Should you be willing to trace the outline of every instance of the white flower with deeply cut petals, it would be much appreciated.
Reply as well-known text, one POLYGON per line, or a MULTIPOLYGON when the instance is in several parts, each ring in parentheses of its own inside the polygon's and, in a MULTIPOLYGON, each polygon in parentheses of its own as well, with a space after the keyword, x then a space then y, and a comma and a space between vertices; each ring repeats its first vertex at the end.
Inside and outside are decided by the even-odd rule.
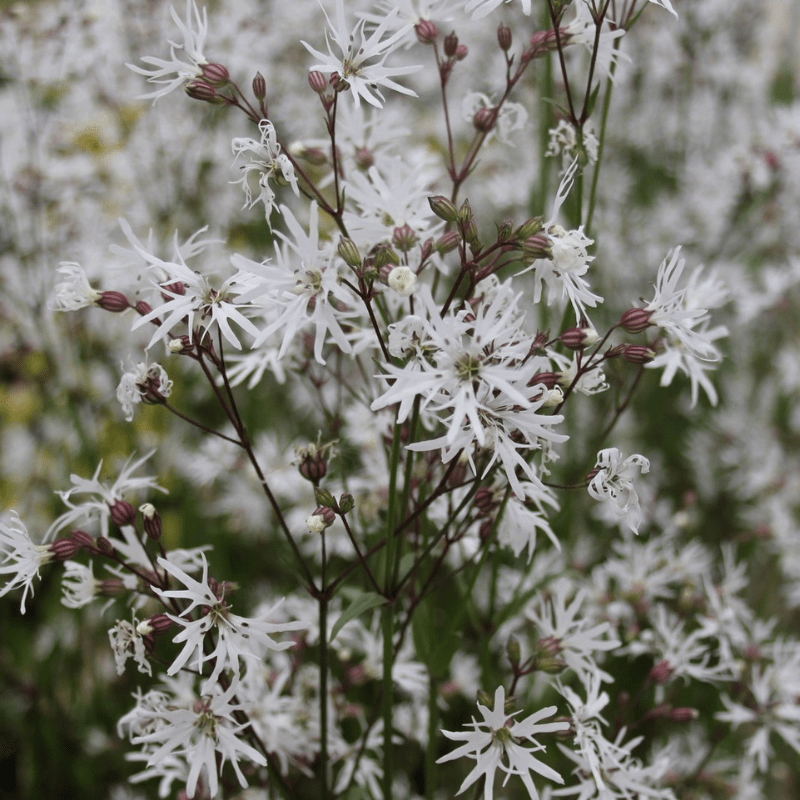
POLYGON ((362 99, 376 107, 382 107, 384 99, 378 88, 383 87, 411 96, 416 96, 415 92, 393 81, 393 77, 409 74, 420 70, 423 66, 385 67, 384 62, 387 56, 400 45, 411 24, 407 24, 384 39, 384 35, 389 29, 398 9, 392 10, 370 35, 366 37, 364 29, 366 21, 362 19, 351 29, 346 23, 343 0, 336 0, 335 25, 323 8, 328 24, 326 35, 328 54, 320 52, 304 41, 302 45, 321 62, 309 67, 313 71, 318 71, 329 75, 335 73, 348 84, 357 106, 362 99), (331 46, 331 39, 341 53, 340 57, 335 55, 331 46))
POLYGON ((494 707, 492 711, 478 702, 478 708, 483 718, 480 723, 474 720, 465 727, 473 728, 471 732, 441 732, 449 739, 465 743, 436 761, 441 763, 463 757, 473 759, 476 763, 461 785, 457 793, 461 793, 485 775, 484 800, 492 800, 495 772, 499 769, 506 774, 506 780, 512 775, 519 775, 532 800, 538 800, 539 795, 533 783, 531 771, 563 785, 564 780, 555 770, 533 756, 533 752, 544 752, 545 748, 533 737, 537 734, 569 730, 569 722, 539 723, 543 719, 552 716, 557 710, 557 706, 548 706, 518 722, 513 719, 518 712, 508 714, 505 710, 505 689, 500 685, 494 694, 494 707))
POLYGON ((52 306, 55 310, 68 311, 76 310, 96 304, 102 297, 102 293, 92 287, 84 270, 80 265, 74 262, 62 262, 56 272, 66 277, 55 286, 55 296, 52 306))
POLYGON ((282 650, 292 646, 293 641, 277 642, 270 637, 272 633, 300 630, 307 626, 301 622, 289 622, 281 623, 268 621, 276 606, 254 618, 246 618, 232 613, 223 596, 218 597, 208 584, 208 563, 202 554, 202 580, 196 580, 165 558, 159 558, 158 563, 169 574, 180 581, 187 588, 165 591, 153 586, 153 591, 161 597, 190 601, 180 616, 167 615, 183 629, 172 640, 177 643, 185 642, 183 649, 168 670, 168 675, 174 675, 196 654, 191 665, 201 671, 205 661, 214 661, 214 669, 203 685, 203 692, 208 691, 225 668, 230 668, 237 677, 240 673, 239 658, 261 659, 261 649, 282 650), (206 637, 212 630, 216 632, 216 643, 206 651, 204 644, 206 637), (185 616, 198 606, 204 611, 197 620, 185 616))
POLYGON ((185 24, 171 6, 170 11, 173 20, 183 35, 183 43, 170 41, 170 60, 164 60, 156 57, 144 56, 141 60, 153 68, 147 69, 131 64, 125 64, 128 68, 139 74, 147 76, 148 82, 162 87, 150 93, 141 95, 142 99, 154 98, 154 102, 189 81, 203 76, 203 67, 208 64, 203 52, 208 27, 206 10, 200 13, 194 0, 186 0, 186 20, 185 24), (178 57, 178 52, 184 56, 185 61, 178 57))
POLYGON ((130 370, 124 373, 116 390, 116 396, 122 407, 127 421, 132 421, 134 412, 134 406, 144 401, 158 402, 158 396, 165 399, 170 396, 173 383, 162 366, 156 363, 148 365, 144 362, 140 362, 130 370))
POLYGON ((589 495, 596 500, 605 502, 620 524, 626 524, 633 532, 638 534, 638 529, 641 519, 641 514, 638 497, 633 484, 633 478, 637 471, 641 473, 649 473, 650 461, 642 455, 634 455, 622 460, 622 453, 616 448, 609 448, 598 452, 596 467, 597 472, 589 484, 588 489, 589 495))
POLYGON ((9 522, 0 521, 0 578, 7 578, 7 583, 0 590, 0 597, 17 588, 23 588, 20 610, 23 615, 25 611, 25 603, 29 592, 33 595, 33 579, 39 576, 39 568, 53 558, 52 552, 48 546, 33 544, 26 527, 15 511, 11 511, 9 522))

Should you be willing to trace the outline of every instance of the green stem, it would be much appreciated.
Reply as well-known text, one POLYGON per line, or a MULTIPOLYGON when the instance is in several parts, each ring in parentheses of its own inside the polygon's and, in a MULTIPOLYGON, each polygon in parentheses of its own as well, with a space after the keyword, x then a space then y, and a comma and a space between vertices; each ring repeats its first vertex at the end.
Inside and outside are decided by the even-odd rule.
POLYGON ((328 763, 327 731, 328 663, 327 615, 328 607, 328 596, 326 592, 326 560, 325 531, 321 535, 321 592, 318 599, 319 607, 319 634, 320 638, 319 647, 320 673, 319 685, 320 717, 320 762, 321 800, 328 800, 328 785, 327 781, 328 763))
POLYGON ((438 708, 437 704, 438 694, 438 687, 434 675, 429 671, 428 718, 428 738, 425 763, 425 800, 433 800, 436 786, 436 745, 438 738, 438 708))
POLYGON ((383 663, 383 773, 384 800, 391 800, 393 772, 392 723, 393 709, 393 690, 392 673, 393 661, 394 611, 392 601, 394 595, 393 588, 395 548, 400 546, 394 535, 398 505, 397 476, 399 469, 401 437, 401 424, 396 420, 394 429, 389 468, 389 480, 387 526, 384 572, 384 594, 390 600, 382 609, 383 663))
MULTIPOLYGON (((613 79, 616 66, 616 59, 612 57, 609 68, 609 74, 604 97, 599 138, 597 161, 594 168, 585 225, 586 235, 594 239, 591 229, 596 202, 597 188, 606 139, 606 134, 613 87, 613 79)), ((618 37, 614 42, 613 46, 615 54, 621 44, 618 37)))

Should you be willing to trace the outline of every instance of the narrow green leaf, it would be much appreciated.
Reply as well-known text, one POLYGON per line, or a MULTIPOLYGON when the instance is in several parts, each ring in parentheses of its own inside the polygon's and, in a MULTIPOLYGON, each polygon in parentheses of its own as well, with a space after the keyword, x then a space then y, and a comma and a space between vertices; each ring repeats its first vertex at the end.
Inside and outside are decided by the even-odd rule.
POLYGON ((387 598, 373 592, 369 592, 360 595, 341 615, 333 626, 330 637, 331 643, 345 624, 368 610, 387 603, 387 598))

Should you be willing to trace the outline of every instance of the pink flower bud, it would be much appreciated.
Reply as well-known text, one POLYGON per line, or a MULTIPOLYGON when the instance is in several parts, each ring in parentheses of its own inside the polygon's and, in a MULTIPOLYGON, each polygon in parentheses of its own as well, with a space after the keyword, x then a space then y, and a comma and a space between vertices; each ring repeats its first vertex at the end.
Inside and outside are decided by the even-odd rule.
POLYGON ((666 683, 670 678, 673 672, 673 669, 667 660, 663 660, 656 663, 652 668, 649 674, 649 678, 653 683, 660 684, 666 683))
POLYGON ((139 509, 142 515, 143 521, 143 528, 150 539, 157 541, 161 538, 162 532, 162 524, 160 516, 154 506, 149 503, 144 503, 139 509))
POLYGON ((458 44, 458 38, 454 31, 446 36, 444 40, 444 53, 447 58, 454 58, 458 44))
POLYGON ((415 31, 418 41, 423 44, 432 44, 438 36, 438 28, 434 23, 428 20, 422 19, 415 27, 415 31))
POLYGON ((456 47, 455 56, 456 61, 462 61, 467 57, 468 53, 468 49, 466 45, 460 44, 456 47))
POLYGON ((591 328, 574 327, 564 331, 559 338, 562 344, 569 349, 574 350, 579 350, 596 342, 598 338, 596 331, 591 328))
POLYGON ((418 236, 408 224, 404 224, 403 226, 395 228, 393 232, 392 241, 393 246, 404 252, 406 252, 413 248, 418 242, 418 236))
POLYGON ((480 108, 475 114, 473 118, 473 125, 475 129, 481 132, 488 132, 493 128, 496 118, 496 109, 492 108, 480 108))
POLYGON ((94 538, 84 531, 78 529, 71 532, 72 539, 82 548, 88 548, 93 550, 95 546, 95 542, 94 538))
POLYGON ((266 96, 266 82, 264 76, 258 71, 252 81, 252 88, 254 96, 260 101, 264 100, 266 96))
POLYGON ((49 544, 49 551, 55 560, 60 561, 65 561, 74 557, 77 552, 81 549, 81 545, 72 538, 60 538, 49 544))
POLYGON ((203 79, 210 85, 216 88, 221 88, 228 84, 230 80, 230 74, 226 67, 217 63, 208 63, 201 66, 203 79))
POLYGON ((327 91, 329 83, 325 75, 321 72, 313 70, 308 73, 308 81, 310 86, 314 92, 321 95, 327 91))
POLYGON ((638 333, 643 331, 650 326, 650 319, 652 312, 642 308, 631 308, 622 314, 619 321, 620 326, 629 333, 638 333))
POLYGON ((630 363, 639 364, 644 364, 648 363, 654 359, 656 354, 651 348, 639 345, 625 345, 622 355, 624 359, 630 363))
POLYGON ((119 527, 128 525, 132 525, 136 518, 137 513, 135 507, 129 502, 122 500, 116 500, 113 504, 109 504, 110 516, 113 523, 119 527))
POLYGON ((512 31, 506 24, 500 24, 497 31, 497 37, 499 46, 502 51, 506 52, 510 49, 512 42, 512 31))

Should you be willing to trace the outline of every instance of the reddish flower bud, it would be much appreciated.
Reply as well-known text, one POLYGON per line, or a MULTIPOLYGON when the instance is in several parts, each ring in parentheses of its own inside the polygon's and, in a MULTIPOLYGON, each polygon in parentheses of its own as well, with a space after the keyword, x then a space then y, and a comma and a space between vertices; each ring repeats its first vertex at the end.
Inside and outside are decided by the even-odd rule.
POLYGON ((300 474, 312 483, 316 483, 327 474, 327 460, 320 451, 314 454, 308 454, 302 461, 299 467, 300 474))
POLYGON ((358 169, 365 171, 374 165, 375 160, 374 157, 374 153, 368 148, 362 147, 356 149, 355 156, 355 162, 358 169))
POLYGON ((435 247, 437 252, 442 255, 451 252, 457 248, 460 240, 458 234, 454 231, 449 231, 441 236, 436 243, 435 247))
POLYGON ((510 49, 512 42, 512 32, 510 28, 504 24, 500 24, 497 31, 497 37, 499 46, 502 51, 506 52, 510 49))
POLYGON ((408 224, 404 224, 403 226, 394 228, 392 239, 392 245, 404 252, 406 252, 413 248, 418 242, 418 236, 408 224))
POLYGON ((629 333, 638 333, 643 331, 650 326, 650 319, 652 312, 642 308, 631 308, 622 314, 619 321, 620 326, 629 333))
POLYGON ((77 530, 73 530, 71 534, 72 539, 82 548, 88 548, 93 550, 95 546, 95 542, 94 538, 84 531, 79 529, 77 530))
POLYGON ((223 65, 216 63, 208 63, 201 66, 203 79, 210 85, 216 88, 221 88, 228 84, 230 80, 230 75, 228 69, 223 65))
POLYGON ((155 634, 163 633, 173 627, 175 623, 165 614, 157 614, 147 619, 147 624, 151 632, 155 634))
POLYGON ((266 82, 264 76, 258 71, 252 81, 252 88, 254 96, 260 101, 264 100, 266 96, 266 82))
POLYGON ((454 31, 446 36, 444 40, 444 53, 447 58, 454 58, 458 44, 458 38, 454 31))
POLYGON ((456 61, 462 61, 467 57, 468 53, 468 49, 466 45, 460 44, 456 47, 455 56, 456 61))
POLYGON ((473 125, 477 131, 488 132, 493 128, 496 118, 496 109, 492 108, 480 108, 475 114, 473 118, 473 125))
POLYGON ((533 376, 528 383, 528 386, 532 386, 538 384, 544 384, 549 389, 553 389, 558 383, 561 376, 559 373, 551 372, 540 372, 533 376))
POLYGON ((538 259, 552 259, 552 242, 548 236, 544 234, 536 234, 529 237, 523 242, 522 247, 523 256, 528 260, 532 261, 538 259))
POLYGON ((115 549, 111 542, 105 537, 101 536, 96 541, 96 545, 98 550, 102 553, 108 555, 112 555, 115 551, 115 549))
POLYGON ((428 20, 422 19, 415 27, 415 31, 418 41, 423 44, 432 44, 438 36, 438 28, 434 23, 428 20))
POLYGON ((308 81, 310 86, 314 92, 321 95, 327 91, 329 84, 325 74, 315 70, 308 73, 308 81))
POLYGON ((144 503, 139 509, 142 515, 144 529, 149 538, 156 541, 160 539, 162 534, 162 524, 160 516, 154 506, 149 503, 144 503))
POLYGON ((595 343, 598 339, 597 332, 591 328, 574 327, 564 331, 559 338, 562 344, 569 349, 574 350, 578 350, 595 343))
POLYGON ((689 707, 679 707, 673 709, 669 712, 668 717, 671 720, 679 722, 689 722, 699 718, 699 712, 697 709, 689 707))
POLYGON ((622 355, 624 359, 630 363, 639 364, 646 364, 653 360, 656 354, 652 349, 646 346, 636 345, 625 345, 622 355))
POLYGON ((49 551, 57 561, 65 561, 74 557, 77 552, 81 549, 81 545, 72 538, 60 538, 49 544, 49 551))
POLYGON ((138 300, 134 307, 137 312, 142 316, 146 316, 148 314, 153 310, 150 304, 142 300, 138 300))
POLYGON ((493 509, 496 505, 494 493, 490 488, 482 487, 476 491, 474 500, 475 505, 481 512, 485 513, 493 509))
POLYGON ((185 92, 190 98, 216 105, 224 104, 225 100, 217 94, 216 90, 210 85, 204 81, 195 80, 188 82, 184 88, 185 92))
POLYGON ((535 32, 530 39, 530 49, 527 54, 528 59, 542 57, 552 50, 557 49, 557 41, 555 31, 551 29, 549 30, 535 32))
POLYGON ((100 293, 100 297, 96 304, 98 307, 110 312, 119 313, 130 307, 130 303, 125 295, 117 291, 105 291, 100 293))
POLYGON ((120 527, 133 524, 136 518, 137 513, 135 507, 129 502, 122 500, 117 500, 110 504, 109 503, 110 517, 113 523, 120 527))
POLYGON ((658 684, 666 683, 670 678, 674 670, 667 660, 663 660, 656 663, 652 668, 649 674, 649 677, 652 682, 658 684))

